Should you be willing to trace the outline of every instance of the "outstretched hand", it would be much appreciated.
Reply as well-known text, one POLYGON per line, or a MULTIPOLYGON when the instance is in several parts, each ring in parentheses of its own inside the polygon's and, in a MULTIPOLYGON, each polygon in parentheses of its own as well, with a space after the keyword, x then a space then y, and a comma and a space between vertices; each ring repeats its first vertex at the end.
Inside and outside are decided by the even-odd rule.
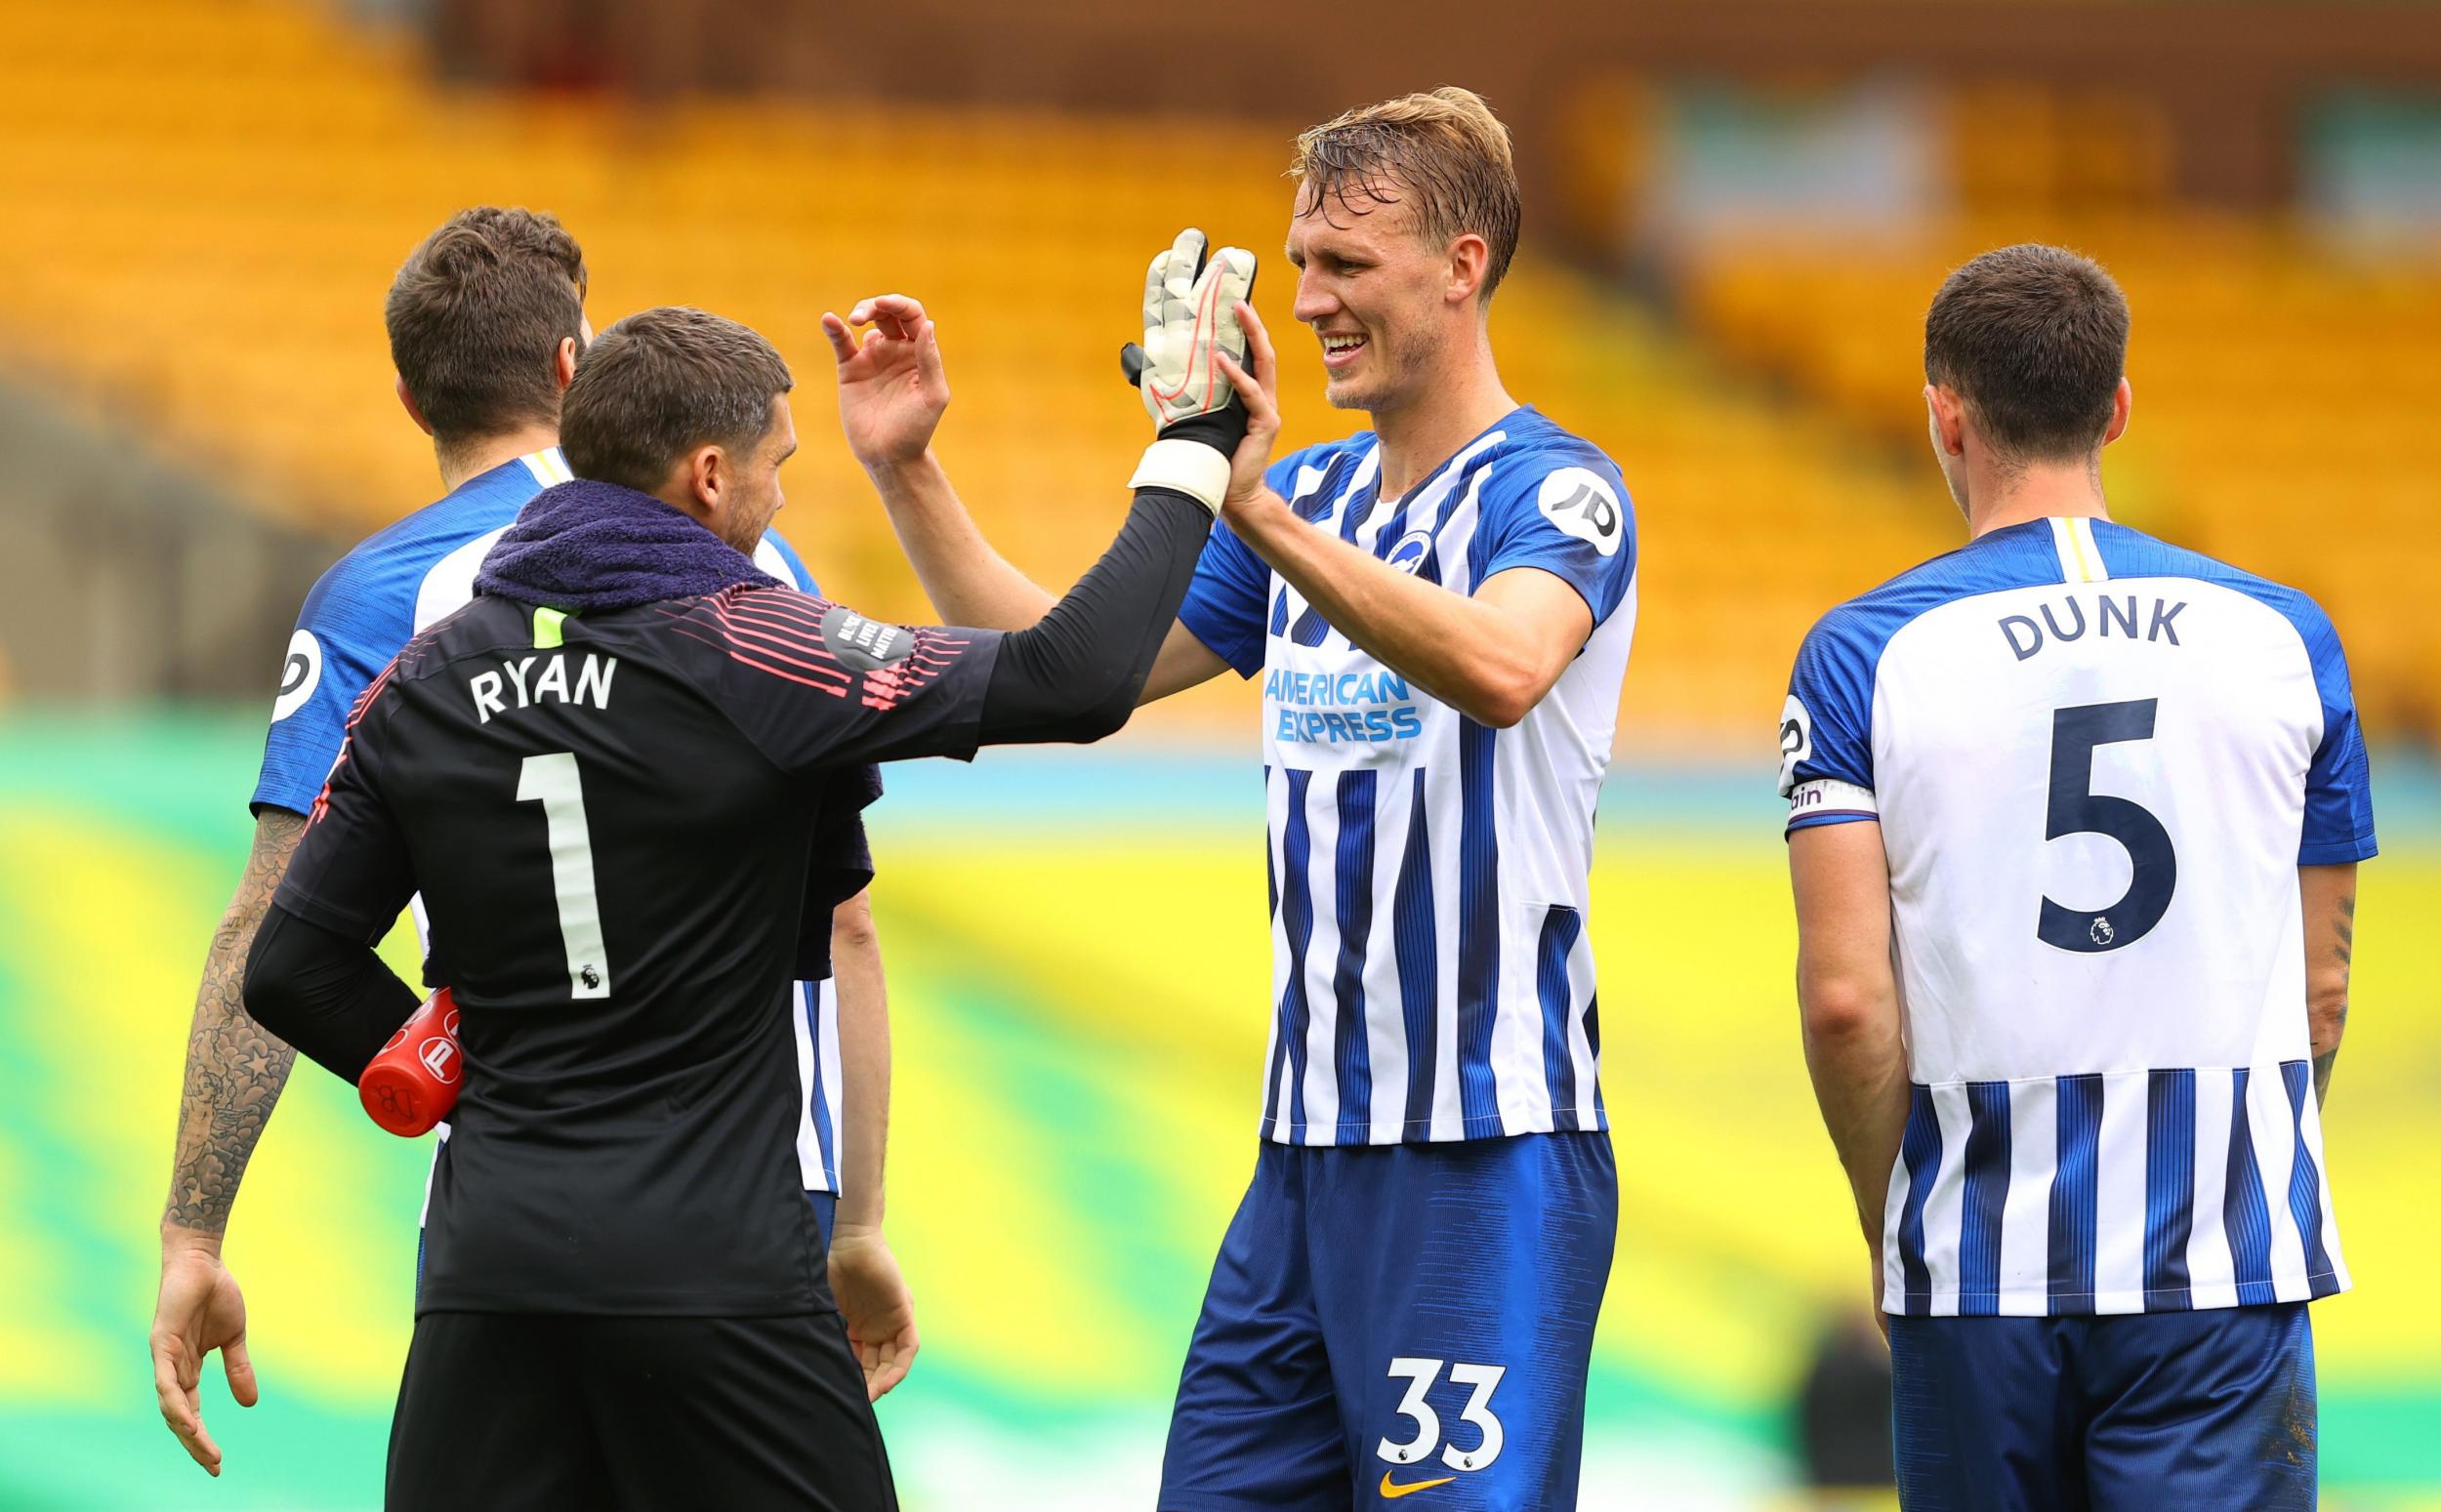
POLYGON ((859 301, 845 318, 825 311, 821 323, 837 360, 842 425, 849 449, 868 470, 912 463, 923 457, 951 397, 933 325, 917 299, 890 293, 859 301), (872 327, 860 340, 857 328, 872 327))
POLYGON ((231 1395, 240 1406, 253 1407, 260 1398, 246 1344, 246 1314, 240 1287, 215 1254, 203 1249, 181 1249, 166 1252, 150 1343, 159 1410, 166 1424, 196 1462, 217 1478, 221 1471, 222 1451, 205 1428, 200 1409, 199 1386, 204 1358, 216 1349, 221 1352, 231 1395))
POLYGON ((1141 305, 1142 341, 1122 347, 1122 368, 1163 435, 1176 434, 1183 425, 1227 409, 1231 396, 1219 380, 1213 357, 1242 353, 1247 341, 1233 314, 1250 299, 1260 261, 1251 252, 1230 246, 1212 251, 1202 230, 1188 226, 1147 266, 1141 305))

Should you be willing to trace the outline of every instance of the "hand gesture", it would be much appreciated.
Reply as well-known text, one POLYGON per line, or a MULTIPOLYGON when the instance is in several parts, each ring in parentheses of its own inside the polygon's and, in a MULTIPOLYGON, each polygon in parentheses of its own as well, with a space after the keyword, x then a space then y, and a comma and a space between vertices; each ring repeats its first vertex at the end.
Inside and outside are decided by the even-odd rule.
POLYGON ((937 345, 935 326, 917 300, 891 293, 858 302, 846 319, 826 311, 821 322, 836 356, 843 430, 852 453, 868 470, 921 460, 951 398, 937 345), (860 340, 855 329, 870 325, 873 329, 860 340))
POLYGON ((1165 434, 1176 424, 1226 408, 1233 396, 1214 362, 1215 356, 1244 358, 1248 344, 1234 312, 1250 298, 1258 267, 1255 254, 1227 246, 1207 261, 1207 238, 1192 226, 1180 232, 1171 248, 1155 256, 1148 266, 1143 294, 1141 346, 1131 344, 1122 349, 1122 372, 1138 387, 1146 409, 1165 434))
POLYGON ((829 1249, 829 1281, 851 1345, 865 1377, 869 1400, 878 1400, 907 1376, 919 1347, 911 1296, 881 1230, 843 1225, 835 1232, 829 1249))
POLYGON ((1245 335, 1252 370, 1223 351, 1217 360, 1247 414, 1247 430, 1232 452, 1224 510, 1242 508, 1265 492, 1264 476, 1280 428, 1276 391, 1277 376, 1276 356, 1263 327, 1250 303, 1241 300, 1236 306, 1236 318, 1245 335))
POLYGON ((199 1383, 204 1358, 217 1348, 222 1354, 230 1393, 240 1406, 252 1407, 260 1398, 246 1344, 246 1312, 240 1288, 215 1253, 199 1248, 177 1248, 165 1253, 160 1289, 150 1338, 158 1407, 166 1424, 196 1462, 217 1478, 223 1453, 204 1427, 199 1405, 199 1383))
MULTIPOLYGON (((1249 412, 1230 374, 1249 347, 1243 320, 1258 266, 1254 254, 1225 246, 1207 262, 1205 234, 1189 227, 1149 264, 1143 293, 1143 342, 1122 347, 1122 369, 1157 424, 1156 438, 1130 482, 1132 488, 1155 487, 1186 495, 1218 515, 1231 487, 1232 460, 1248 435, 1249 412)), ((1268 456, 1268 438, 1262 442, 1261 455, 1268 456)))

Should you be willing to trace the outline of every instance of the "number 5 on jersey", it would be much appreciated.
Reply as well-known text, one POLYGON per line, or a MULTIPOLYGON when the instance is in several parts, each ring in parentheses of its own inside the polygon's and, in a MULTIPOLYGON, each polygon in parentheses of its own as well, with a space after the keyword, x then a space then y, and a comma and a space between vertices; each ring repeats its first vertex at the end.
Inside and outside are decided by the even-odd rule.
POLYGON ((577 761, 572 752, 529 756, 521 762, 517 800, 543 805, 559 921, 569 973, 572 1000, 597 1000, 609 998, 611 986, 600 916, 595 871, 577 761))
POLYGON ((2067 952, 2092 954, 2126 948, 2148 934, 2165 918, 2174 892, 2178 869, 2172 838, 2157 815, 2131 799, 2092 791, 2094 753, 2099 746, 2154 739, 2158 699, 2147 699, 2057 709, 2054 713, 2046 840, 2089 833, 2107 836, 2126 849, 2131 872, 2124 895, 2100 911, 2074 910, 2043 896, 2036 933, 2043 942, 2067 952))
MULTIPOLYGON (((1445 1361, 1421 1357, 1396 1357, 1389 1362, 1388 1375, 1406 1378, 1409 1384, 1395 1410, 1416 1423, 1415 1436, 1403 1443, 1384 1437, 1377 1446, 1378 1456, 1394 1465, 1417 1464, 1438 1450, 1441 1462, 1455 1470, 1475 1471, 1492 1464, 1506 1444, 1503 1426, 1490 1410, 1490 1399, 1506 1372, 1506 1367, 1462 1363, 1449 1364, 1448 1374, 1452 1383, 1471 1387, 1471 1393, 1460 1414, 1462 1422, 1477 1430, 1475 1446, 1462 1451, 1453 1444, 1444 1446, 1440 1419, 1426 1395, 1441 1374, 1445 1361)), ((1386 1483, 1386 1493, 1397 1494, 1386 1483)))

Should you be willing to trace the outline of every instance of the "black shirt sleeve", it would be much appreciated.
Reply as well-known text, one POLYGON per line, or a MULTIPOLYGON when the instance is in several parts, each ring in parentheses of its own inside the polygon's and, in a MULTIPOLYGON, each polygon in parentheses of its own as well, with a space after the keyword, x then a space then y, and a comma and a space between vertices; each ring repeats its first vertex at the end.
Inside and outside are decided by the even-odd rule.
POLYGON ((420 1003, 416 994, 382 962, 370 945, 294 915, 275 902, 259 927, 249 953, 243 987, 245 1008, 257 1021, 315 1062, 352 1083, 420 1003))
POLYGON ((931 756, 971 757, 980 744, 1096 740, 1121 726, 1132 709, 1186 590, 1212 519, 1203 506, 1182 495, 1148 488, 1137 494, 1125 525, 1105 554, 1041 623, 1020 633, 886 624, 790 589, 739 587, 698 601, 673 623, 675 633, 722 654, 710 659, 711 695, 765 756, 790 772, 931 756))
POLYGON ((386 935, 416 890, 404 836, 380 792, 379 782, 389 673, 368 691, 354 713, 336 763, 307 817, 308 823, 274 899, 275 905, 341 935, 373 945, 386 935))
POLYGON ((809 852, 807 875, 793 977, 801 981, 820 981, 832 975, 831 945, 832 916, 837 907, 867 887, 876 874, 860 811, 881 794, 879 769, 867 763, 836 774, 827 785, 809 852))
POLYGON ((986 693, 979 733, 984 744, 1095 741, 1125 725, 1193 577, 1214 517, 1200 503, 1162 489, 1138 492, 1125 526, 1101 558, 1037 625, 1004 639, 986 693))
POLYGON ((995 632, 934 627, 912 629, 870 620, 854 611, 788 588, 737 587, 696 601, 671 623, 672 633, 702 644, 693 659, 703 670, 701 687, 760 751, 784 771, 805 775, 839 766, 931 756, 971 758, 976 747, 984 690, 1002 635, 995 632))

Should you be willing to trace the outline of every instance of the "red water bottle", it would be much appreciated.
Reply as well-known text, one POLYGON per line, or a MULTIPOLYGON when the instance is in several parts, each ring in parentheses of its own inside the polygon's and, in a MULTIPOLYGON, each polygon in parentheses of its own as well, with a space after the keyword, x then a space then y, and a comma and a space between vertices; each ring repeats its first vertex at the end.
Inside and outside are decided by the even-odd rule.
POLYGON ((438 989, 406 1020, 360 1075, 358 1084, 361 1103, 375 1124, 395 1134, 411 1138, 427 1132, 448 1116, 459 1094, 462 1059, 458 1039, 460 1014, 448 988, 438 989))

